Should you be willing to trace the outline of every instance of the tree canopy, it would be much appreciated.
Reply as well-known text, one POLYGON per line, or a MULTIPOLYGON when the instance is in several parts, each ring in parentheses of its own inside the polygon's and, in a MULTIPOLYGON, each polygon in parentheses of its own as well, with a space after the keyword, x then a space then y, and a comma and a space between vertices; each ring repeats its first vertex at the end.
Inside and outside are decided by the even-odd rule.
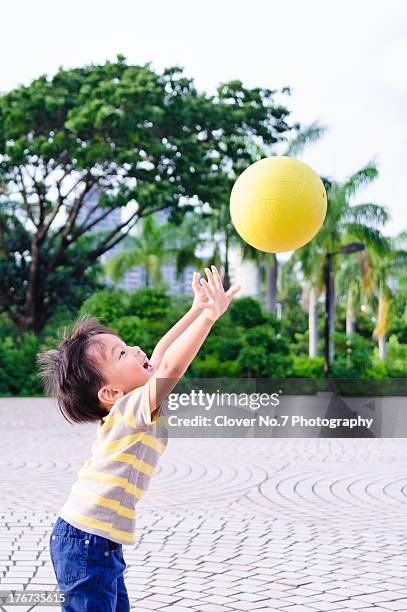
POLYGON ((214 96, 199 92, 180 67, 171 67, 158 74, 148 65, 128 65, 123 56, 118 56, 116 62, 58 71, 51 79, 44 74, 27 86, 21 86, 0 97, 0 310, 6 310, 19 328, 39 332, 52 314, 61 296, 60 280, 68 290, 62 295, 68 305, 75 296, 75 286, 89 292, 95 280, 94 266, 100 256, 122 240, 140 219, 162 209, 170 209, 172 221, 179 223, 186 211, 206 202, 215 207, 229 196, 231 182, 239 171, 268 152, 273 145, 300 127, 288 123, 289 110, 275 101, 276 90, 261 88, 247 88, 239 81, 221 84, 214 96), (95 228, 117 208, 124 209, 124 215, 107 231, 94 233, 95 228), (87 196, 96 187, 102 194, 97 202, 87 206, 87 196))

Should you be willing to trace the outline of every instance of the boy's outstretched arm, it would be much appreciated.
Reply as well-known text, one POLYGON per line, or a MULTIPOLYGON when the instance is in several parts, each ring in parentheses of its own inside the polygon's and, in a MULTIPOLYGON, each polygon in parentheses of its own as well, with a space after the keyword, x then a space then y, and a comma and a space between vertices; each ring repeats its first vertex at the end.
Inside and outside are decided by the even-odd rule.
POLYGON ((225 292, 217 269, 212 265, 212 271, 206 268, 207 280, 202 280, 207 299, 198 302, 203 309, 199 315, 189 326, 170 346, 166 352, 161 364, 149 382, 149 397, 151 414, 160 405, 172 390, 183 375, 198 352, 215 322, 227 309, 232 299, 240 289, 240 285, 235 285, 225 292))
POLYGON ((206 293, 200 283, 200 274, 194 271, 192 283, 192 287, 194 291, 194 299, 190 309, 188 311, 161 339, 157 344, 149 360, 152 365, 157 369, 161 363, 164 355, 169 346, 182 334, 199 315, 202 311, 204 302, 207 302, 207 298, 206 293))

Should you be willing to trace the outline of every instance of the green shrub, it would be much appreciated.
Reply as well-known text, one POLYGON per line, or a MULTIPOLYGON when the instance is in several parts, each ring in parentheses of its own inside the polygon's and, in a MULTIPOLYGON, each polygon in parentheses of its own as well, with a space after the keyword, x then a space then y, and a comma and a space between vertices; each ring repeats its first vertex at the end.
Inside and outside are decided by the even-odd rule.
POLYGON ((80 310, 81 315, 87 314, 97 317, 103 325, 111 326, 112 322, 130 313, 130 294, 122 289, 105 289, 96 292, 84 302, 80 310))
POLYGON ((150 287, 142 288, 130 294, 129 305, 129 314, 133 314, 136 315, 142 319, 147 319, 151 320, 166 317, 171 306, 171 298, 161 289, 150 287))
POLYGON ((333 338, 335 345, 335 359, 331 366, 331 374, 333 378, 366 378, 371 367, 372 363, 372 353, 369 341, 355 333, 348 337, 343 333, 335 332, 333 338))
POLYGON ((237 361, 229 360, 221 360, 214 354, 212 355, 208 355, 204 358, 197 356, 192 363, 189 369, 189 376, 195 378, 235 378, 241 376, 241 366, 237 361))
POLYGON ((258 301, 250 297, 246 297, 233 300, 229 308, 229 314, 231 322, 235 325, 247 328, 255 327, 264 323, 265 321, 265 317, 258 301))
POLYGON ((146 330, 146 323, 137 316, 128 315, 115 319, 111 324, 112 329, 119 334, 123 341, 127 343, 130 346, 135 346, 137 345, 143 348, 143 350, 149 339, 148 333, 146 330))
POLYGON ((376 346, 373 353, 373 366, 375 371, 386 371, 388 376, 394 378, 405 378, 407 374, 407 344, 401 343, 396 335, 392 334, 389 338, 387 344, 387 354, 385 362, 381 361, 378 354, 378 349, 376 346))
POLYGON ((243 370, 251 377, 290 377, 293 373, 293 363, 291 355, 289 353, 289 345, 287 337, 285 335, 275 331, 272 326, 255 326, 245 331, 243 335, 243 347, 239 355, 238 360, 243 370))
POLYGON ((37 376, 37 372, 36 355, 39 350, 39 342, 36 336, 30 333, 16 339, 10 335, 3 338, 0 347, 0 395, 7 396, 17 395, 28 396, 42 394, 42 386, 37 376))
POLYGON ((304 355, 293 355, 293 373, 294 377, 301 378, 322 378, 324 374, 324 359, 320 357, 311 358, 304 355))
POLYGON ((378 361, 379 362, 374 362, 370 368, 366 371, 366 376, 369 378, 380 380, 380 379, 384 379, 388 378, 389 374, 388 369, 385 363, 378 361))

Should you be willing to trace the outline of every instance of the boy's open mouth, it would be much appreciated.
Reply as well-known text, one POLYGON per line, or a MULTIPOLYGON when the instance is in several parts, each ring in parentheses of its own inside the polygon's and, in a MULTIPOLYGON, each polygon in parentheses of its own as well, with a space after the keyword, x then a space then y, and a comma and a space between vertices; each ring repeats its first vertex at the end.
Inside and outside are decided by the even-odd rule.
POLYGON ((152 370, 153 368, 154 367, 150 364, 148 359, 146 358, 144 362, 143 363, 143 368, 147 370, 152 370))

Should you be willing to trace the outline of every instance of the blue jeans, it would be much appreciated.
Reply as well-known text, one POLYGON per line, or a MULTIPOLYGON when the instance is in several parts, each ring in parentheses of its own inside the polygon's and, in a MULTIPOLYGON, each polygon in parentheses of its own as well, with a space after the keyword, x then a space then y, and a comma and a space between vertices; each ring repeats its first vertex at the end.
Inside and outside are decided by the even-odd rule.
POLYGON ((68 602, 62 605, 63 612, 130 612, 130 605, 123 574, 126 565, 123 558, 122 545, 100 536, 88 533, 72 526, 59 516, 54 525, 50 539, 50 553, 60 592, 68 594, 69 598, 68 602))

